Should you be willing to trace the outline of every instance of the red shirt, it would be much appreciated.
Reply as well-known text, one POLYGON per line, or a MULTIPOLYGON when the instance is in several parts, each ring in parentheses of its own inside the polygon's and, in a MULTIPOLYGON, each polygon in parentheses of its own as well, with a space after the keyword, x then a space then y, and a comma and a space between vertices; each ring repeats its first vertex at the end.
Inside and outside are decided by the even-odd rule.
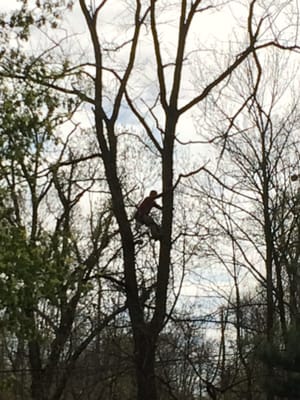
POLYGON ((146 197, 141 203, 138 207, 137 212, 141 215, 148 215, 151 210, 153 207, 160 208, 161 208, 155 201, 155 199, 151 197, 146 197))

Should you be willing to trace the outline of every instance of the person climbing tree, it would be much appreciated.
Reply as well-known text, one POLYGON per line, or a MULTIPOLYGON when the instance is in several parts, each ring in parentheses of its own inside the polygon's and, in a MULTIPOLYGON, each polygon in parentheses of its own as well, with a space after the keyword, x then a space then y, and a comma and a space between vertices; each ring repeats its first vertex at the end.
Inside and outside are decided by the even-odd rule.
POLYGON ((151 235, 155 240, 159 240, 161 237, 161 229, 160 227, 149 214, 153 207, 157 208, 161 210, 163 208, 154 201, 160 196, 155 190, 151 190, 149 196, 144 199, 139 205, 135 214, 134 217, 137 223, 137 231, 141 225, 145 225, 150 228, 151 235))

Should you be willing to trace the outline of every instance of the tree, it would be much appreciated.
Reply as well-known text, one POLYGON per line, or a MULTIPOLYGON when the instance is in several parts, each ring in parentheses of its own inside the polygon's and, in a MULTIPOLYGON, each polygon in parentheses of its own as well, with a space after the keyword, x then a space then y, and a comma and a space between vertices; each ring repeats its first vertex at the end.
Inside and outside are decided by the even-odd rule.
MULTIPOLYGON (((265 362, 265 379, 263 389, 270 400, 281 391, 275 388, 276 379, 283 373, 273 355, 285 348, 289 355, 291 336, 289 332, 293 327, 294 323, 289 311, 291 298, 295 300, 296 288, 290 289, 290 282, 295 282, 294 278, 286 278, 291 274, 290 257, 297 263, 297 251, 295 245, 297 241, 297 217, 294 211, 297 203, 290 177, 297 165, 299 150, 298 129, 298 98, 294 96, 292 83, 288 86, 279 84, 283 74, 286 74, 286 82, 292 82, 288 66, 291 60, 274 53, 270 53, 267 60, 263 60, 256 54, 254 61, 259 67, 260 73, 255 80, 251 61, 247 67, 247 71, 234 86, 234 94, 240 96, 240 108, 246 112, 232 117, 225 104, 219 108, 223 121, 231 126, 230 132, 224 126, 218 127, 221 136, 222 132, 227 132, 221 143, 222 158, 219 163, 219 169, 216 174, 206 170, 214 183, 209 193, 208 206, 211 211, 211 215, 221 232, 222 247, 215 253, 220 263, 232 277, 234 295, 228 300, 234 303, 235 309, 237 339, 236 344, 241 364, 245 372, 250 388, 253 377, 251 373, 252 363, 243 351, 242 328, 241 323, 243 319, 243 302, 241 302, 242 282, 251 274, 259 286, 260 297, 253 296, 257 304, 264 303, 259 310, 266 322, 260 326, 265 336, 261 350, 260 359, 265 362), (262 68, 262 63, 273 59, 273 68, 262 68), (269 85, 266 92, 266 82, 272 80, 274 85, 269 85), (290 104, 282 109, 286 99, 290 104), (264 346, 268 349, 265 355, 264 346)), ((261 339, 263 333, 258 330, 257 337, 261 339)), ((297 377, 294 384, 297 392, 297 377)), ((253 349, 254 354, 260 353, 253 349)), ((248 396, 253 394, 248 390, 248 396)))
MULTIPOLYGON (((61 61, 55 66, 52 62, 58 48, 56 40, 52 54, 45 50, 37 56, 23 59, 16 69, 16 60, 9 54, 2 54, 1 77, 16 79, 27 82, 34 82, 70 96, 75 96, 93 107, 94 131, 109 191, 112 210, 116 223, 122 250, 122 262, 126 302, 132 327, 137 384, 137 399, 154 400, 158 397, 155 376, 155 361, 158 338, 168 320, 168 286, 173 260, 172 246, 174 242, 174 193, 184 178, 202 170, 200 165, 193 171, 175 171, 174 156, 177 145, 179 123, 193 107, 207 99, 212 92, 231 79, 234 72, 250 57, 256 57, 256 52, 265 51, 272 46, 291 49, 298 47, 288 35, 290 30, 278 32, 272 20, 277 12, 276 2, 270 2, 274 7, 274 14, 269 15, 269 10, 260 9, 256 0, 250 1, 244 26, 248 38, 229 54, 225 65, 217 65, 217 72, 206 77, 200 90, 193 91, 190 97, 185 96, 187 88, 184 83, 188 67, 186 60, 193 60, 193 46, 189 36, 193 27, 201 18, 204 12, 214 8, 211 4, 202 8, 202 0, 174 2, 174 15, 154 0, 146 4, 138 0, 130 7, 125 3, 130 19, 130 26, 126 25, 119 40, 107 46, 100 19, 106 11, 111 11, 115 5, 108 1, 87 4, 85 0, 80 0, 79 4, 88 28, 93 55, 93 62, 89 53, 84 63, 73 64, 71 59, 61 61), (145 305, 145 298, 141 298, 137 275, 138 269, 134 237, 127 206, 128 192, 124 186, 119 172, 120 136, 119 125, 122 113, 126 107, 139 125, 139 135, 147 137, 148 150, 155 153, 161 169, 158 180, 162 190, 162 226, 163 238, 159 244, 158 257, 152 263, 157 266, 154 298, 150 311, 145 305), (148 32, 152 32, 150 53, 153 58, 157 84, 153 86, 155 92, 146 103, 139 100, 133 87, 138 81, 137 57, 142 54, 142 47, 148 39, 148 32), (173 57, 160 39, 164 32, 161 24, 165 18, 171 18, 175 25, 176 38, 173 44, 173 57), (42 75, 37 67, 41 59, 49 61, 45 68, 46 73, 42 75), (270 40, 265 33, 265 29, 272 35, 270 40), (266 26, 270 21, 271 27, 266 26)), ((8 21, 20 39, 29 40, 30 26, 50 23, 55 28, 59 22, 56 18, 65 2, 59 1, 52 6, 48 2, 39 1, 35 10, 26 2, 22 3, 21 10, 8 21)), ((59 182, 56 170, 52 169, 53 181, 66 215, 73 209, 59 182)), ((69 227, 66 221, 62 238, 64 244, 69 234, 69 227)), ((73 178, 72 173, 67 176, 67 186, 73 178)), ((286 10, 293 2, 287 2, 286 10)), ((7 23, 3 20, 2 25, 7 28, 7 23)), ((81 282, 79 276, 75 283, 81 282)), ((260 70, 256 64, 258 75, 260 70)))
MULTIPOLYGON (((88 306, 91 314, 95 312, 91 303, 96 295, 89 292, 100 290, 91 275, 106 273, 110 262, 104 252, 109 242, 115 235, 111 222, 111 213, 108 203, 100 208, 94 204, 93 209, 97 209, 97 219, 91 214, 86 218, 90 226, 90 231, 77 221, 83 218, 78 205, 90 187, 97 189, 95 183, 101 174, 89 174, 96 155, 91 153, 88 158, 82 158, 75 148, 76 144, 72 128, 64 140, 58 130, 63 124, 67 124, 79 105, 76 101, 55 96, 48 88, 20 83, 15 87, 12 82, 2 86, 1 119, 1 157, 0 168, 2 225, 0 236, 1 246, 4 250, 0 258, 1 278, 0 282, 1 292, 0 307, 3 315, 2 326, 8 355, 12 361, 5 366, 18 376, 20 364, 31 373, 31 395, 33 399, 57 399, 61 397, 70 374, 77 360, 83 351, 94 339, 118 314, 127 308, 121 300, 112 307, 103 301, 98 322, 94 327, 87 323, 88 314, 81 309, 88 306), (105 260, 99 269, 99 259, 105 260), (70 135, 74 142, 69 146, 70 135), (76 344, 75 337, 82 336, 76 344)), ((28 382, 23 380, 19 387, 22 392, 28 388, 28 382)))

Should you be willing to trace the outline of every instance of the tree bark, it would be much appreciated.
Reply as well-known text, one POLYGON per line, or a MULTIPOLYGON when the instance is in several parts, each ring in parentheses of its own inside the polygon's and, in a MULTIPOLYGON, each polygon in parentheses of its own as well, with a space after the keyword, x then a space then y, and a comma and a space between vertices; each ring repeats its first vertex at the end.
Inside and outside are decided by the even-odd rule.
POLYGON ((157 400, 157 392, 155 372, 155 359, 156 349, 157 335, 153 334, 154 333, 148 331, 147 326, 146 329, 142 329, 136 330, 134 335, 135 345, 135 361, 136 367, 137 389, 137 400, 157 400))

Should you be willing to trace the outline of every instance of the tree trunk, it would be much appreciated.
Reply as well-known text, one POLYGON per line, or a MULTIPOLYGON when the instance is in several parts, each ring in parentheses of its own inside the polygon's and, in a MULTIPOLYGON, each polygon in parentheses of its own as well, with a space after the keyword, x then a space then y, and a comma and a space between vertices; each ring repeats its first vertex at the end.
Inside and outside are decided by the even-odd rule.
POLYGON ((40 354, 39 344, 35 340, 31 340, 28 345, 29 350, 29 354, 30 366, 32 370, 31 375, 31 394, 32 400, 48 400, 45 391, 46 386, 44 384, 43 373, 41 365, 40 354))
MULTIPOLYGON (((266 295, 267 299, 266 335, 267 342, 270 348, 273 346, 274 312, 273 287, 273 271, 274 249, 272 229, 272 223, 270 213, 270 204, 269 206, 270 199, 269 186, 270 180, 269 163, 268 154, 266 148, 266 133, 268 128, 268 124, 261 133, 262 166, 261 164, 263 180, 262 197, 264 220, 264 229, 266 252, 265 264, 266 266, 266 285, 267 291, 266 295)), ((269 364, 266 368, 267 382, 267 391, 266 396, 267 400, 274 400, 274 395, 272 389, 273 376, 274 376, 273 366, 269 364)))
POLYGON ((157 339, 157 335, 147 332, 146 326, 144 331, 140 329, 136 331, 134 336, 135 346, 135 363, 136 369, 137 391, 137 400, 158 400, 157 393, 155 373, 155 352, 157 339))

